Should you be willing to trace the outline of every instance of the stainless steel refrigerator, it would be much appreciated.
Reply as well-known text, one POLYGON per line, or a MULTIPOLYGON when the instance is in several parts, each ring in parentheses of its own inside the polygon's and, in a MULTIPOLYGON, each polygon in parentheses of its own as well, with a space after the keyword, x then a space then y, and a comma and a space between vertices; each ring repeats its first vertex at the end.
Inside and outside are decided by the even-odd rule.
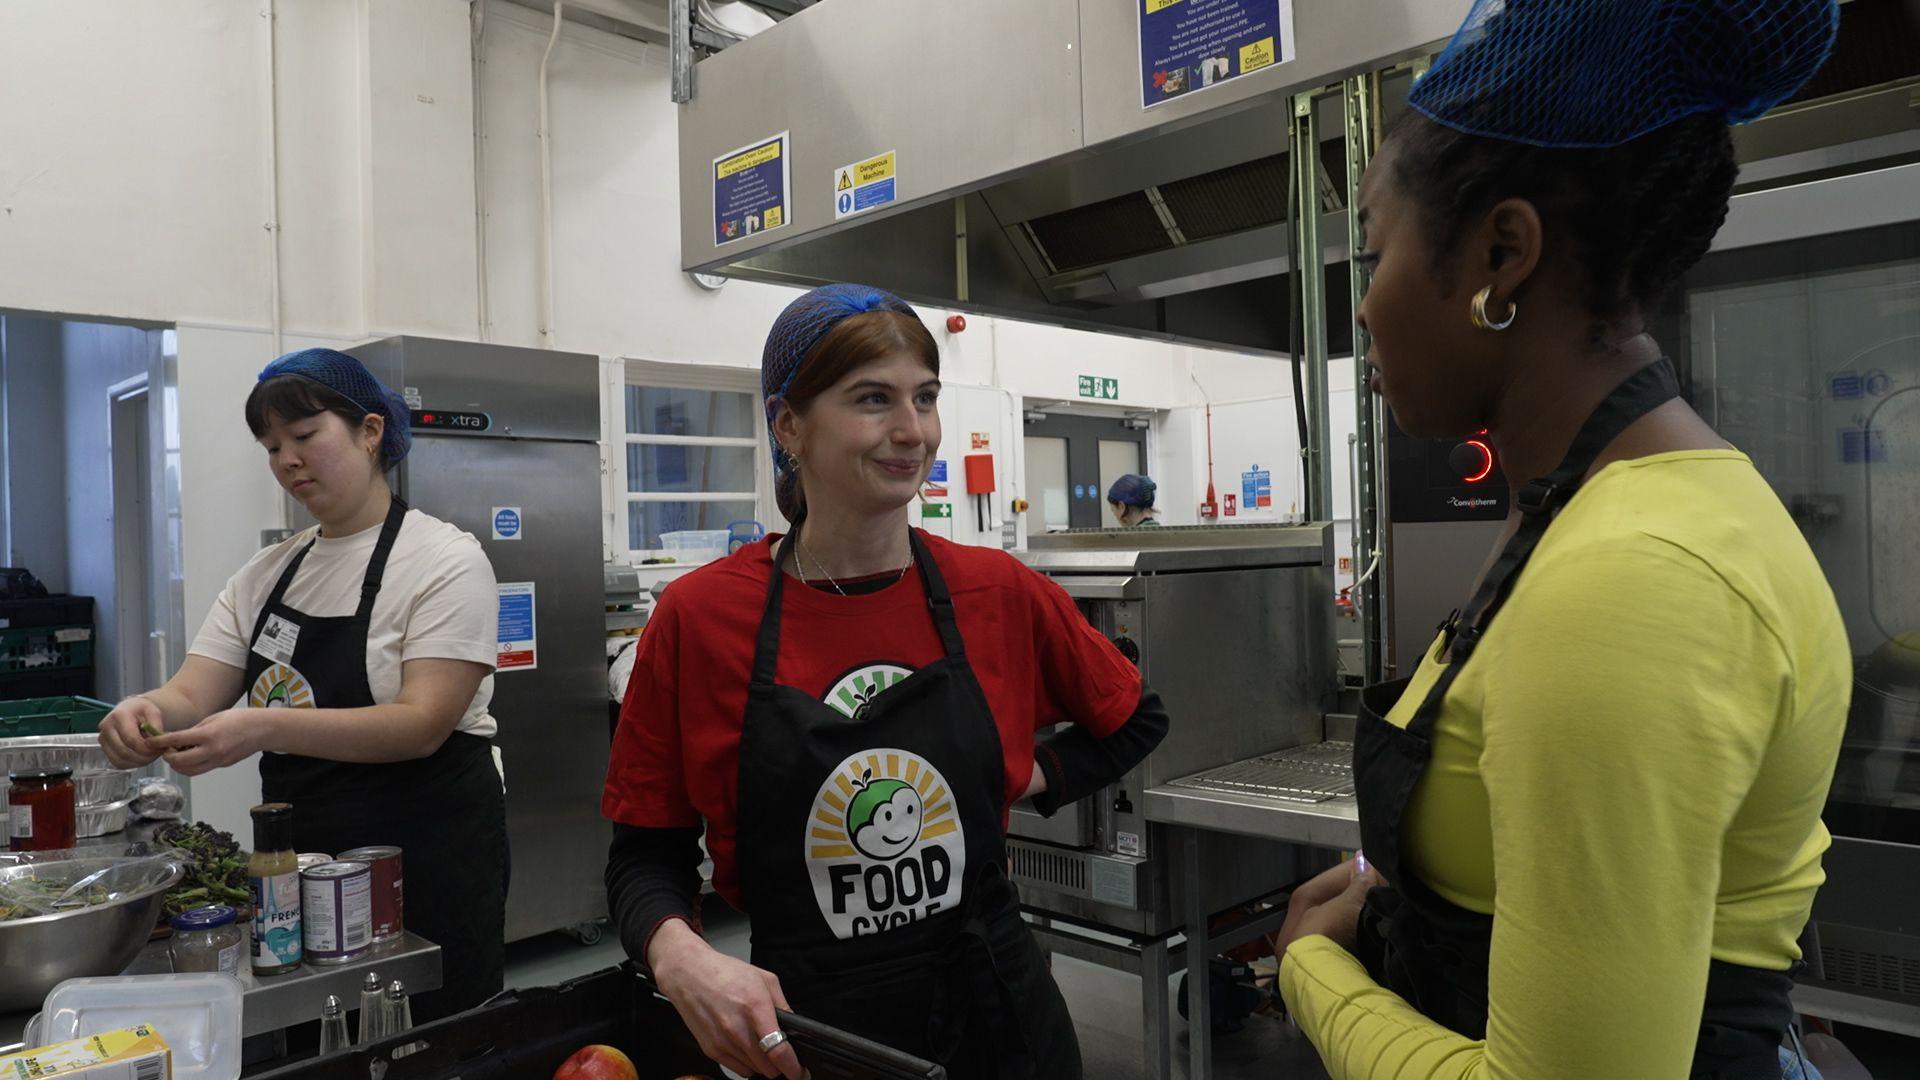
MULTIPOLYGON (((591 355, 415 337, 393 337, 348 349, 385 383, 409 397, 414 447, 397 471, 397 490, 412 506, 461 528, 479 539, 502 587, 503 645, 490 710, 500 724, 496 742, 504 763, 511 872, 505 936, 510 942, 550 930, 576 928, 606 915, 603 875, 611 828, 598 813, 609 750, 605 703, 598 361, 591 355)), ((295 524, 312 521, 292 503, 295 524)))

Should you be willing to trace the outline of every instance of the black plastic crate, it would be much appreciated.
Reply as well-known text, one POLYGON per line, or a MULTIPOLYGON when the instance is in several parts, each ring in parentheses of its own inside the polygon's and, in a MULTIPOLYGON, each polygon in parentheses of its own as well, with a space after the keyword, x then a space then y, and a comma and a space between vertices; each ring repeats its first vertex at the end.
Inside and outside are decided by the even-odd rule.
MULTIPOLYGON (((689 1075, 722 1078, 720 1067, 705 1057, 673 1008, 630 964, 589 975, 555 987, 508 991, 493 1003, 419 1027, 383 1042, 252 1074, 248 1080, 364 1080, 370 1075, 395 1080, 547 1080, 577 1050, 596 1043, 615 1047, 632 1059, 641 1080, 672 1080, 689 1075), (397 1059, 394 1051, 416 1047, 397 1059)), ((783 1012, 780 1023, 815 1080, 947 1080, 946 1069, 823 1025, 783 1012)))
POLYGON ((0 629, 46 626, 79 626, 94 627, 94 597, 64 594, 34 599, 0 600, 0 629))

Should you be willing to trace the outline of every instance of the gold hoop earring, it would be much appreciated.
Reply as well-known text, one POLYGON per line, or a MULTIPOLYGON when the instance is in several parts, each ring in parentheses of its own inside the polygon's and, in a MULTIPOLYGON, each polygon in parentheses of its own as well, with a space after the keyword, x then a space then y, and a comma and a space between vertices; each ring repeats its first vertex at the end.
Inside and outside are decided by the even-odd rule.
POLYGON ((1513 323, 1517 315, 1517 302, 1509 300, 1509 310, 1504 320, 1499 322, 1494 322, 1487 316, 1486 307, 1492 295, 1492 286, 1487 286, 1478 292, 1474 297, 1471 304, 1470 318, 1473 325, 1479 329, 1497 332, 1507 330, 1513 323))

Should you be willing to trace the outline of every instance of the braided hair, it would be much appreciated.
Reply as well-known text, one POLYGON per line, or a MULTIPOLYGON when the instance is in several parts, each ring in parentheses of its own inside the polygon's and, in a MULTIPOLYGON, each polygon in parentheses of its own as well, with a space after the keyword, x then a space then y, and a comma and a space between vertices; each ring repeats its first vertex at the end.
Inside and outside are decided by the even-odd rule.
POLYGON ((1737 168, 1726 116, 1706 113, 1685 117, 1617 146, 1601 148, 1546 147, 1465 133, 1409 110, 1398 119, 1387 137, 1395 143, 1393 179, 1418 207, 1435 257, 1435 269, 1445 278, 1456 244, 1479 217, 1506 198, 1526 199, 1537 208, 1549 237, 1557 236, 1572 244, 1575 263, 1585 272, 1581 299, 1599 324, 1658 298, 1706 253, 1725 218, 1737 168))

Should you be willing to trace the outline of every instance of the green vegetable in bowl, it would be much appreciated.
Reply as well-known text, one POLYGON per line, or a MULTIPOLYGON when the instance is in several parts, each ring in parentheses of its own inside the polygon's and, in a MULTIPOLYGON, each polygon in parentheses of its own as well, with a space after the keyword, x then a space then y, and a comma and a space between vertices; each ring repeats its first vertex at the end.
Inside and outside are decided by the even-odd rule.
POLYGON ((178 850, 188 857, 188 867, 179 884, 167 894, 162 910, 162 921, 192 908, 216 904, 239 907, 252 903, 246 873, 247 855, 230 834, 203 823, 173 823, 156 832, 155 842, 178 850))

